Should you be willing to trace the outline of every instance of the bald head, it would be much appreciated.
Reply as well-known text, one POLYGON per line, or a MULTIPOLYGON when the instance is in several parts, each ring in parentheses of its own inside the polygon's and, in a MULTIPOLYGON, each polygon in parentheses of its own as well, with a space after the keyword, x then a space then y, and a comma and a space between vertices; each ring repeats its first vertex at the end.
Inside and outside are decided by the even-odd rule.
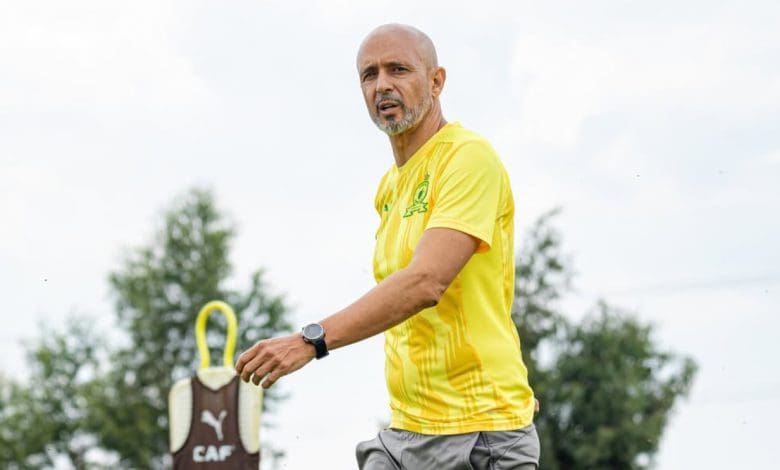
POLYGON ((358 51, 357 60, 359 65, 361 56, 366 46, 374 42, 387 43, 397 43, 400 47, 411 48, 418 57, 425 65, 428 71, 435 70, 438 66, 438 59, 434 44, 430 38, 424 33, 415 27, 407 25, 393 23, 379 26, 369 33, 363 41, 358 51))

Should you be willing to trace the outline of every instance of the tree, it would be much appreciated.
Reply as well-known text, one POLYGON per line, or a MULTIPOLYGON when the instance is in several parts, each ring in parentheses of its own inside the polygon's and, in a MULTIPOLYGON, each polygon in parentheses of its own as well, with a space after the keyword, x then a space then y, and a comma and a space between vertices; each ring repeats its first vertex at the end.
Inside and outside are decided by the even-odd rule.
POLYGON ((30 365, 28 387, 8 380, 0 385, 0 467, 10 469, 51 467, 59 460, 68 460, 77 468, 84 468, 87 462, 87 453, 95 440, 80 426, 87 412, 82 393, 85 381, 94 376, 97 365, 97 351, 101 343, 93 334, 88 323, 82 319, 69 319, 63 332, 57 332, 45 327, 38 343, 28 350, 26 363, 30 365))
POLYGON ((512 316, 522 342, 522 347, 529 376, 534 377, 543 349, 540 345, 545 341, 556 337, 566 324, 564 315, 556 309, 556 302, 570 289, 571 275, 568 261, 561 251, 561 234, 549 223, 560 211, 556 209, 541 216, 529 232, 523 245, 527 247, 518 256, 515 273, 515 294, 512 316))
MULTIPOLYGON (((38 468, 63 458, 76 468, 92 467, 96 459, 90 460, 89 453, 100 453, 103 461, 112 456, 115 465, 125 468, 163 468, 169 464, 168 445, 167 394, 174 382, 189 375, 197 368, 198 358, 194 335, 194 319, 199 309, 209 300, 223 299, 234 308, 239 324, 237 352, 257 341, 291 329, 286 319, 287 310, 281 297, 268 294, 262 270, 254 271, 247 290, 241 291, 226 286, 233 269, 228 257, 236 228, 217 210, 212 193, 195 189, 178 199, 164 215, 161 229, 148 245, 130 251, 120 269, 110 274, 109 280, 115 300, 118 331, 112 346, 98 342, 87 322, 74 322, 64 333, 47 335, 31 349, 32 377, 27 386, 12 383, 0 384, 0 428, 13 431, 0 432, 0 444, 15 443, 10 449, 0 449, 0 464, 13 464, 20 468, 38 468)), ((220 316, 212 315, 207 338, 214 359, 221 358, 225 326, 220 316)), ((267 410, 281 398, 274 389, 263 396, 267 410)))
MULTIPOLYGON (((165 215, 165 224, 152 245, 135 250, 126 261, 123 269, 110 275, 110 282, 115 293, 119 324, 127 334, 133 347, 119 349, 112 355, 112 362, 123 366, 113 368, 95 390, 98 394, 91 424, 104 446, 118 451, 125 465, 152 469, 164 466, 167 456, 167 394, 176 379, 188 376, 197 366, 197 350, 193 333, 194 316, 202 305, 213 299, 223 299, 235 308, 239 324, 238 351, 245 349, 256 341, 290 329, 284 315, 286 311, 281 298, 267 295, 262 270, 252 275, 249 291, 242 293, 227 288, 224 283, 232 271, 228 256, 230 242, 235 234, 234 229, 218 212, 210 193, 196 190, 189 193, 165 215)), ((211 355, 218 359, 226 327, 216 315, 209 330, 211 355)), ((274 390, 266 395, 266 407, 279 397, 274 390)))
POLYGON ((542 446, 542 468, 546 470, 611 469, 642 469, 651 466, 663 431, 675 403, 689 392, 697 366, 690 358, 659 349, 653 338, 653 329, 628 313, 600 301, 581 323, 573 325, 555 304, 569 288, 570 268, 561 253, 560 235, 550 223, 556 212, 551 212, 540 218, 530 232, 526 247, 518 256, 514 320, 521 338, 532 386, 541 403, 541 412, 535 419, 542 446))

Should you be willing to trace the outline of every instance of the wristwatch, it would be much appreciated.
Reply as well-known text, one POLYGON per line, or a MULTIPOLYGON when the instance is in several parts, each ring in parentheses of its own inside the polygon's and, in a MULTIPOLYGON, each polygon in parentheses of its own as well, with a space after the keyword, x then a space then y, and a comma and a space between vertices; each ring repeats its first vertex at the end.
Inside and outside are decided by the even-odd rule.
POLYGON ((302 328, 301 334, 304 341, 313 345, 316 351, 316 359, 321 359, 329 354, 325 341, 325 329, 318 323, 311 323, 302 328))

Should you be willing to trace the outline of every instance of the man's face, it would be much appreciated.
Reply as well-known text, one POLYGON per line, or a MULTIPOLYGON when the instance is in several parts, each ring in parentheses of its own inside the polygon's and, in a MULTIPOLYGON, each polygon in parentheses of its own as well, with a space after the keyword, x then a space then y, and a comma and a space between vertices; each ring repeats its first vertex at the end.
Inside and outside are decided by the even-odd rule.
POLYGON ((364 99, 371 118, 380 129, 389 135, 398 135, 416 126, 431 108, 432 98, 428 68, 417 52, 414 41, 403 35, 385 33, 369 38, 362 46, 358 59, 358 72, 364 99))

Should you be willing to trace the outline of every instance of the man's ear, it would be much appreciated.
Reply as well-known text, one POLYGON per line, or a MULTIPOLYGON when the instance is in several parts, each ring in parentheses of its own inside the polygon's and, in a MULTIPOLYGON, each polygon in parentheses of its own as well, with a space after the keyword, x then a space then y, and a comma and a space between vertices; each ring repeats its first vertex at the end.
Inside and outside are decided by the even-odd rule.
POLYGON ((432 74, 432 94, 434 98, 438 98, 442 92, 446 79, 446 70, 442 67, 437 67, 432 74))

